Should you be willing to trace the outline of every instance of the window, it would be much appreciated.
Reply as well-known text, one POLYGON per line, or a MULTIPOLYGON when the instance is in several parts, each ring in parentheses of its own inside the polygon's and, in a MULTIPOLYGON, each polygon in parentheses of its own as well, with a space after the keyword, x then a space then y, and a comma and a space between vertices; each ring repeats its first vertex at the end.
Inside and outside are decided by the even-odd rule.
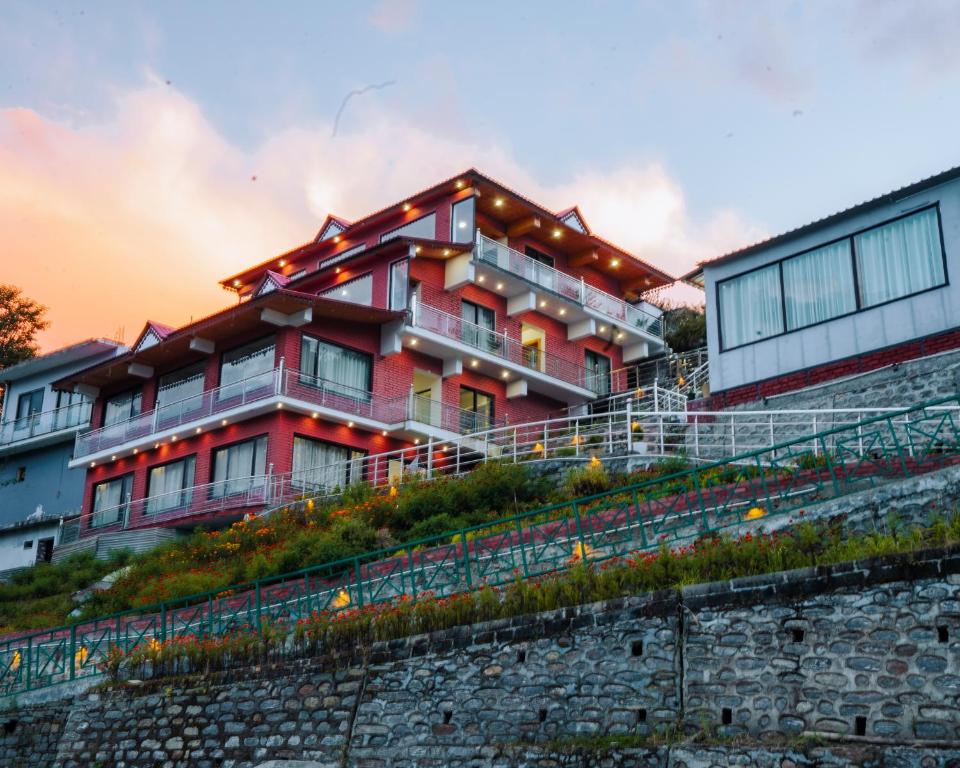
POLYGON ((224 399, 240 395, 252 388, 257 388, 271 384, 275 358, 275 337, 271 335, 264 338, 224 352, 221 358, 219 381, 220 387, 219 398, 224 399))
POLYGON ((26 481, 26 472, 27 470, 25 466, 21 466, 17 468, 15 478, 15 482, 19 483, 26 481))
POLYGON ((156 407, 161 408, 176 403, 182 404, 177 408, 186 409, 191 409, 200 405, 200 402, 194 402, 182 403, 182 401, 198 397, 203 394, 204 384, 204 373, 205 363, 201 362, 161 376, 158 382, 158 387, 156 407))
POLYGON ((42 387, 19 395, 17 404, 16 417, 17 421, 24 419, 28 419, 35 414, 41 412, 43 407, 44 391, 42 387))
POLYGON ((780 281, 780 264, 774 264, 719 283, 720 331, 724 350, 775 335, 783 332, 783 311, 780 281))
POLYGON ((300 377, 301 383, 324 387, 328 391, 360 400, 368 401, 370 396, 372 369, 372 355, 360 352, 304 335, 301 342, 300 377))
POLYGON ((371 273, 358 278, 341 283, 334 287, 320 292, 318 296, 347 302, 371 306, 373 298, 373 279, 371 273))
POLYGON ((475 213, 475 198, 471 196, 453 204, 451 214, 451 242, 469 242, 473 240, 475 213))
POLYGON ((436 235, 436 215, 432 213, 417 219, 409 222, 382 235, 380 239, 381 243, 394 238, 402 236, 418 238, 435 239, 436 235))
POLYGON ((389 306, 390 310, 403 310, 407 309, 409 288, 409 260, 406 259, 394 262, 390 265, 389 306))
POLYGON ((133 474, 129 474, 94 485, 93 494, 92 513, 90 527, 99 527, 122 522, 128 510, 133 486, 133 474))
POLYGON ((313 490, 331 490, 338 487, 342 488, 349 484, 361 481, 365 452, 295 435, 293 443, 293 462, 292 483, 298 487, 313 490))
POLYGON ((146 513, 151 514, 188 506, 191 500, 190 489, 194 482, 196 456, 191 456, 184 459, 151 468, 148 477, 146 513))
POLYGON ((213 458, 213 473, 210 494, 211 498, 219 498, 248 492, 254 489, 263 488, 265 480, 267 440, 266 435, 257 438, 214 450, 213 458))
POLYGON ((32 549, 33 547, 33 540, 27 540, 23 542, 23 549, 25 550, 32 549))
POLYGON ((783 261, 784 298, 787 330, 793 330, 853 312, 857 307, 849 240, 843 240, 788 259, 783 261))
POLYGON ((56 394, 56 409, 64 408, 75 405, 80 405, 87 402, 86 397, 77 392, 73 392, 60 390, 56 394))
POLYGON ((611 362, 609 357, 590 350, 585 350, 586 386, 597 395, 609 395, 611 390, 611 362))
POLYGON ((468 345, 481 349, 495 351, 500 348, 501 343, 496 334, 494 310, 463 300, 461 306, 461 340, 468 345))
POLYGON ((474 432, 490 428, 494 420, 494 396, 471 388, 460 386, 460 430, 464 433, 474 432))
POLYGON ((362 243, 352 247, 331 256, 326 259, 321 263, 320 267, 326 268, 343 261, 356 254, 363 252, 366 248, 366 244, 362 243))
POLYGON ((106 400, 104 407, 104 427, 122 422, 140 415, 142 411, 142 388, 136 389, 115 395, 106 400))
POLYGON ((525 246, 525 253, 528 257, 541 264, 551 267, 555 267, 555 262, 553 258, 547 254, 537 249, 530 246, 525 246))
POLYGON ((936 208, 929 208, 923 211, 872 229, 858 235, 854 239, 862 307, 869 307, 945 284, 944 260, 941 245, 938 212, 936 208))

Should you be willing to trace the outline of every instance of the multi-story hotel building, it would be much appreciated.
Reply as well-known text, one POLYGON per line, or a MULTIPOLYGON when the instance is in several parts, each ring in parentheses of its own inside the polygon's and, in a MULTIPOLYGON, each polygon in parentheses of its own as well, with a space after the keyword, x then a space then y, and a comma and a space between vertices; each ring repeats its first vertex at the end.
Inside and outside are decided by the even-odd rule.
MULTIPOLYGON (((213 517, 224 521, 264 503, 273 479, 282 476, 295 486, 341 485, 371 473, 362 457, 447 440, 500 425, 532 421, 610 393, 616 369, 664 351, 659 310, 641 300, 641 294, 673 281, 670 276, 592 233, 577 208, 553 213, 472 169, 352 223, 329 215, 315 240, 223 280, 221 285, 237 294, 238 304, 178 329, 149 322, 129 352, 59 380, 58 387, 94 398, 91 428, 77 437, 72 465, 87 468, 82 533, 193 523, 213 517)), ((403 471, 403 453, 383 465, 377 479, 403 471)))

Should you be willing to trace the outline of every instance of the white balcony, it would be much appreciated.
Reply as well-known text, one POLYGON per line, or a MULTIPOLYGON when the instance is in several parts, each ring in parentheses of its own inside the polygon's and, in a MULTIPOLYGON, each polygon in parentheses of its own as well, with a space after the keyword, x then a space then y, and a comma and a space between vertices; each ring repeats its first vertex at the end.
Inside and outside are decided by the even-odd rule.
POLYGON ((97 429, 78 433, 71 467, 108 460, 116 456, 152 449, 157 443, 167 443, 281 409, 374 431, 386 431, 397 438, 414 440, 427 438, 448 439, 466 431, 489 428, 478 415, 453 406, 410 395, 386 397, 282 367, 165 405, 126 420, 97 429))
POLYGON ((507 398, 528 394, 528 389, 568 403, 579 403, 592 399, 603 390, 604 383, 592 377, 584 367, 574 362, 524 345, 518 340, 472 323, 426 304, 418 303, 411 312, 405 325, 394 328, 384 346, 398 351, 400 345, 419 350, 444 361, 445 376, 467 369, 507 382, 507 398))
POLYGON ((55 409, 36 413, 0 424, 0 455, 22 450, 38 448, 69 439, 78 428, 85 426, 90 422, 91 402, 81 402, 55 409))
POLYGON ((635 306, 588 284, 584 280, 558 270, 507 246, 478 233, 475 247, 469 262, 454 260, 448 262, 446 282, 447 289, 470 281, 507 297, 509 314, 535 310, 568 325, 568 338, 574 339, 592 335, 607 338, 624 348, 624 361, 636 360, 661 351, 664 347, 662 319, 659 310, 649 305, 635 306))

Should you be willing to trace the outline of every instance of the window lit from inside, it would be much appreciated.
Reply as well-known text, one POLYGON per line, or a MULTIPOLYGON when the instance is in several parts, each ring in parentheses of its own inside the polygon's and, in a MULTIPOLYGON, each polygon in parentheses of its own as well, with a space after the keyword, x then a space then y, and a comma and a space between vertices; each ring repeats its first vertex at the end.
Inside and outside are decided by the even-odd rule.
POLYGON ((347 397, 354 400, 369 401, 372 369, 372 356, 364 353, 304 335, 301 343, 300 374, 300 383, 321 388, 328 392, 347 397))
POLYGON ((263 436, 255 439, 216 449, 213 455, 213 484, 210 491, 211 498, 218 498, 246 493, 261 492, 265 486, 267 437, 263 436))
POLYGON ((292 483, 297 487, 316 492, 333 490, 362 480, 362 465, 365 452, 299 436, 295 436, 293 444, 293 464, 292 483))

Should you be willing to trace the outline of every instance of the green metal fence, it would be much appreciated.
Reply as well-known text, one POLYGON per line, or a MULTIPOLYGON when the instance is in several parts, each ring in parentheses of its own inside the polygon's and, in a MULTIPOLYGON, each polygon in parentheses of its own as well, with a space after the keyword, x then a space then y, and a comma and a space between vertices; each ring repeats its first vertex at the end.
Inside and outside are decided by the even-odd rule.
POLYGON ((829 430, 696 468, 435 537, 288 574, 105 617, 0 641, 0 695, 8 695, 101 674, 98 666, 111 644, 127 651, 154 640, 161 642, 187 636, 219 636, 262 626, 263 620, 294 622, 316 611, 363 607, 430 592, 440 597, 479 587, 509 583, 519 574, 530 577, 563 570, 581 559, 599 561, 668 544, 678 544, 749 521, 797 512, 814 504, 960 462, 960 400, 955 396, 829 430))

